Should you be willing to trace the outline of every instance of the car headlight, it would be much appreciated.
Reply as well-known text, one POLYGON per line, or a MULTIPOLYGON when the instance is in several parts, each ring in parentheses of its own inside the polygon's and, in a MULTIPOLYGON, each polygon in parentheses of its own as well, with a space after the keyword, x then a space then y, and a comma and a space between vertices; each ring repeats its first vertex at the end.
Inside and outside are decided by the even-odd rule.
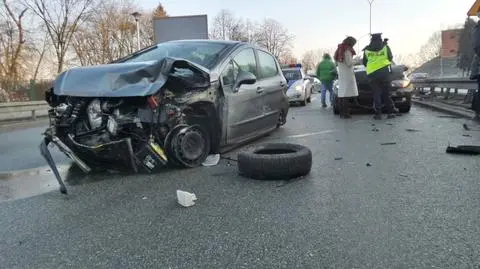
POLYGON ((87 109, 87 113, 90 125, 92 129, 95 129, 100 127, 102 123, 102 116, 101 103, 99 99, 95 99, 88 105, 87 109))
POLYGON ((302 89, 304 88, 300 85, 296 85, 298 86, 295 86, 295 90, 300 91, 304 90, 302 89))
POLYGON ((408 80, 394 80, 394 82, 393 80, 391 84, 392 86, 393 87, 402 88, 406 88, 410 85, 410 81, 408 80))

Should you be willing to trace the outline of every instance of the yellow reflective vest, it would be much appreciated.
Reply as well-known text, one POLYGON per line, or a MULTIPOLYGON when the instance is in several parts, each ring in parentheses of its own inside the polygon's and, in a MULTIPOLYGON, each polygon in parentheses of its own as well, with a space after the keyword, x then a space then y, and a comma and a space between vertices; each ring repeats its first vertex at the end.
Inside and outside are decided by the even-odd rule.
POLYGON ((367 57, 367 62, 366 71, 367 75, 368 75, 378 70, 387 66, 391 65, 391 63, 389 59, 388 58, 388 50, 387 46, 385 46, 379 51, 375 51, 365 50, 365 57, 367 57))

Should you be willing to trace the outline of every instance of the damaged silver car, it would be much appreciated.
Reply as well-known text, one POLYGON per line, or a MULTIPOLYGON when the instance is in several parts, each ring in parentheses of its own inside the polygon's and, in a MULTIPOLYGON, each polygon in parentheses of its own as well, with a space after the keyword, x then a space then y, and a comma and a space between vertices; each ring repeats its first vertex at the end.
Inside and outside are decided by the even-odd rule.
POLYGON ((109 64, 74 68, 60 74, 56 79, 51 90, 46 93, 46 100, 52 108, 49 111, 50 125, 44 133, 44 138, 40 146, 41 153, 52 169, 60 185, 60 192, 67 194, 66 188, 48 149, 48 144, 53 143, 86 173, 98 168, 125 168, 138 172, 153 172, 166 165, 189 167, 199 166, 209 154, 216 153, 261 136, 285 124, 289 107, 286 95, 287 84, 276 58, 266 51, 242 42, 201 40, 166 42, 149 47, 109 64))

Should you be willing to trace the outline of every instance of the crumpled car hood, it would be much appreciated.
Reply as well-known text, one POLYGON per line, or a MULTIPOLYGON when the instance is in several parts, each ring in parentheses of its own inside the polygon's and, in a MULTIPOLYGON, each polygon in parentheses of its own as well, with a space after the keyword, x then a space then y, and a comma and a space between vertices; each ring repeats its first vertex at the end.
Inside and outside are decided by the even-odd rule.
POLYGON ((165 84, 170 77, 178 80, 188 88, 193 88, 208 87, 210 84, 210 79, 209 70, 189 61, 182 59, 168 57, 158 61, 126 63, 117 63, 73 68, 62 73, 58 76, 54 82, 53 88, 55 95, 62 95, 82 97, 123 97, 146 96, 154 94, 165 84))

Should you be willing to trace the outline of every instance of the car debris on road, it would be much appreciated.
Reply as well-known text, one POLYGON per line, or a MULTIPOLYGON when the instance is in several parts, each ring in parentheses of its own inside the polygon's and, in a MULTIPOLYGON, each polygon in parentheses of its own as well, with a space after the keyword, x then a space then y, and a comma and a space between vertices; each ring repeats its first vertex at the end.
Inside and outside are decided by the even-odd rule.
POLYGON ((180 190, 176 190, 177 198, 178 203, 184 207, 190 207, 196 204, 195 203, 195 202, 197 199, 196 195, 193 193, 188 192, 180 190))

